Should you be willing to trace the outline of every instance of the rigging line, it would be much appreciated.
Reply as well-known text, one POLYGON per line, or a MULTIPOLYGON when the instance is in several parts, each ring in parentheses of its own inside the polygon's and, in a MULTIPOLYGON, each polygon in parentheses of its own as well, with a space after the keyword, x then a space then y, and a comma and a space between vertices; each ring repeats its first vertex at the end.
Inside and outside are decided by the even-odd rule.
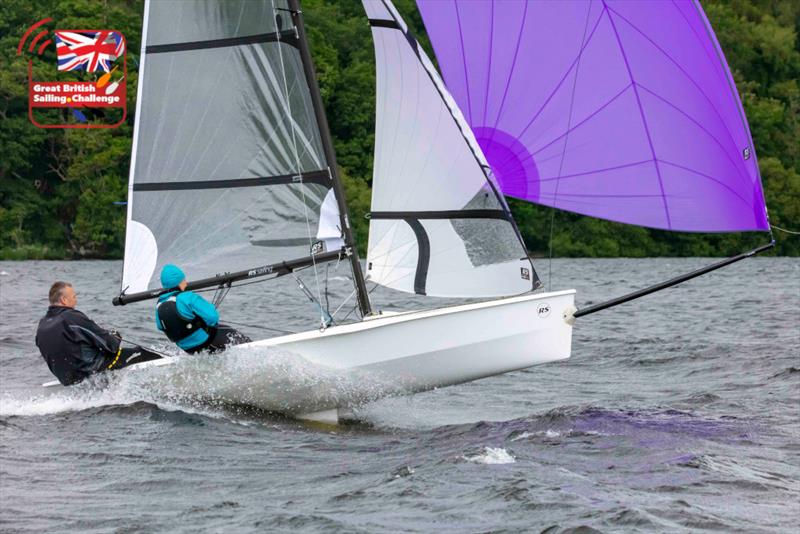
POLYGON ((782 228, 775 225, 770 225, 771 228, 788 234, 796 235, 800 235, 800 231, 794 231, 782 228))
MULTIPOLYGON (((356 304, 340 322, 343 322, 347 320, 353 313, 357 308, 358 310, 358 304, 356 304)), ((367 294, 370 295, 380 284, 376 283, 375 284, 372 289, 368 290, 367 294)), ((349 296, 348 299, 350 298, 349 296)))
POLYGON ((229 292, 231 287, 230 283, 224 285, 217 288, 217 291, 214 296, 213 303, 215 308, 219 308, 225 298, 229 292))
MULTIPOLYGON (((283 50, 279 47, 279 56, 281 68, 281 73, 284 85, 286 102, 291 129, 291 134, 296 167, 296 173, 301 174, 301 167, 297 145, 295 124, 292 118, 291 101, 290 101, 288 84, 283 56, 283 50)), ((308 213, 308 207, 306 199, 305 185, 302 180, 299 184, 302 197, 306 222, 309 246, 313 244, 311 236, 310 223, 308 213)), ((318 298, 317 302, 321 301, 320 285, 315 257, 312 254, 312 264, 315 278, 315 282, 318 298)), ((320 304, 320 322, 324 327, 326 323, 323 310, 320 304)), ((277 18, 277 12, 274 0, 271 0, 273 13, 277 18)), ((315 80, 307 80, 307 83, 315 83, 315 80)), ((280 43, 280 33, 277 41, 280 43)))
POLYGON ((340 306, 335 309, 332 315, 334 318, 336 315, 352 297, 356 294, 356 290, 353 290, 348 296, 340 305, 340 306))
POLYGON ((329 288, 328 286, 329 280, 330 263, 326 263, 325 282, 325 292, 324 290, 326 307, 325 308, 326 313, 330 316, 329 288))
POLYGON ((225 322, 227 324, 231 324, 239 326, 244 326, 246 327, 271 331, 283 334, 296 334, 297 332, 289 330, 281 329, 260 325, 256 325, 240 322, 233 321, 226 319, 225 322))
POLYGON ((301 279, 292 272, 290 272, 303 293, 312 303, 316 305, 319 310, 322 323, 320 329, 323 330, 333 324, 333 319, 321 305, 320 301, 316 300, 313 295, 301 279))

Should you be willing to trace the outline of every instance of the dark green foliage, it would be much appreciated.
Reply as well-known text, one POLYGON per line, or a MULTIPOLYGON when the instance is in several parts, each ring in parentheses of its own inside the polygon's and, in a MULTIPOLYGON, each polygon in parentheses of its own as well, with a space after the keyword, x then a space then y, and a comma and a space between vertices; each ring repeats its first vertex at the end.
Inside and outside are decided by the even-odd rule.
MULTIPOLYGON (((137 70, 143 0, 5 0, 0 15, 0 208, 0 258, 119 257, 123 249, 125 209, 112 203, 125 200, 137 79, 137 70), (49 15, 59 28, 100 27, 118 29, 129 39, 128 121, 115 130, 45 130, 34 127, 27 118, 27 59, 16 56, 17 41, 29 25, 49 15)), ((703 3, 736 79, 755 141, 772 224, 796 230, 800 223, 800 65, 800 3, 795 0, 720 0, 703 3)), ((366 246, 368 225, 364 215, 369 211, 374 133, 374 59, 369 28, 358 0, 306 0, 303 4, 311 46, 348 199, 356 237, 362 249, 366 246)), ((733 254, 765 242, 762 234, 681 234, 646 229, 584 217, 511 199, 510 203, 525 241, 536 256, 549 256, 551 243, 553 256, 646 256, 669 255, 716 256, 733 254)), ((413 0, 394 1, 428 52, 431 48, 413 0)), ((777 233, 779 254, 800 255, 800 238, 777 233)), ((34 79, 47 79, 53 76, 54 50, 46 61, 34 63, 34 79)))
MULTIPOLYGON (((120 128, 108 130, 40 129, 29 123, 27 97, 27 56, 16 57, 17 42, 30 25, 48 16, 55 20, 47 28, 107 28, 119 30, 127 37, 129 50, 139 50, 142 1, 54 0, 35 2, 24 0, 6 0, 0 16, 0 115, 3 124, 0 128, 0 258, 119 257, 122 253, 125 217, 124 207, 116 206, 112 202, 125 200, 131 147, 132 115, 120 128)), ((44 61, 34 61, 33 79, 38 80, 56 79, 54 47, 49 47, 44 61)), ((128 107, 134 109, 137 77, 129 53, 128 107)), ((72 121, 68 113, 51 111, 65 121, 72 121)))

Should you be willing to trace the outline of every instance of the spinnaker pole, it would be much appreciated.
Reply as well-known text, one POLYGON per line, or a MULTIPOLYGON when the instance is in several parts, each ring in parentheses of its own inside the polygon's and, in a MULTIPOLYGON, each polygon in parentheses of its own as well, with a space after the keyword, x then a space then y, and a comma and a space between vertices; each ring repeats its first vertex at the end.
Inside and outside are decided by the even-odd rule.
POLYGON ((708 273, 773 248, 776 245, 774 239, 770 243, 691 272, 628 294, 575 311, 571 316, 575 318, 587 315, 610 308, 673 286, 708 273))
POLYGON ((333 188, 339 211, 341 228, 344 238, 345 246, 350 252, 349 256, 351 264, 358 304, 362 317, 369 315, 371 311, 371 306, 355 242, 350 224, 350 220, 344 191, 338 170, 334 148, 321 96, 304 26, 299 0, 288 0, 293 23, 297 31, 298 46, 310 92, 313 107, 319 129, 323 147, 333 184, 333 188))

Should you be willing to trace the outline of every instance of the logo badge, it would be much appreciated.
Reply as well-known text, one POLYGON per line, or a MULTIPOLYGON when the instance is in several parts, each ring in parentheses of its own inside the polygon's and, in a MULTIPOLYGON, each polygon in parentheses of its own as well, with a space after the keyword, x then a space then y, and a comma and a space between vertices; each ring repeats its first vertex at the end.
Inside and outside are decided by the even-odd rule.
POLYGON ((530 271, 528 268, 522 267, 520 268, 521 274, 521 278, 524 280, 530 280, 530 271))
POLYGON ((28 63, 29 118, 34 125, 41 128, 114 128, 120 126, 125 120, 127 112, 126 80, 127 76, 127 53, 126 40, 120 32, 112 30, 54 30, 53 39, 48 38, 49 30, 42 27, 53 19, 46 18, 29 27, 20 40, 17 49, 17 55, 21 56, 26 51, 31 54, 28 63), (37 78, 41 78, 48 67, 55 67, 48 81, 34 80, 34 70, 37 78), (55 56, 51 51, 55 47, 55 56))
POLYGON ((310 248, 310 253, 312 256, 324 252, 324 242, 322 241, 318 241, 314 243, 313 243, 310 248))
POLYGON ((537 314, 539 318, 545 318, 549 316, 551 311, 551 307, 550 307, 549 303, 540 303, 538 306, 537 310, 537 314))

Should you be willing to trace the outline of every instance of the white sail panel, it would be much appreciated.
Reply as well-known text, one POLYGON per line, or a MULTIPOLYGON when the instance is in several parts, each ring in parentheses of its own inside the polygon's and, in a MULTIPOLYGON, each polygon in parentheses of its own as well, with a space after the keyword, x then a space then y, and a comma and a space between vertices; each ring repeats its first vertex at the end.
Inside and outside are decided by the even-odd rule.
POLYGON ((376 53, 376 126, 372 205, 367 270, 369 279, 382 285, 404 291, 435 296, 500 296, 522 293, 536 287, 538 282, 507 207, 487 174, 488 166, 470 130, 424 52, 407 32, 405 25, 390 2, 364 0, 364 6, 371 23, 376 53))
MULTIPOLYGON (((322 202, 332 190, 332 181, 328 168, 295 33, 285 0, 233 0, 225 2, 165 0, 146 4, 129 196, 129 207, 122 289, 130 293, 160 287, 158 274, 164 263, 178 263, 194 279, 309 256, 316 242, 322 202)), ((325 237, 330 243, 335 237, 329 230, 325 237)))

